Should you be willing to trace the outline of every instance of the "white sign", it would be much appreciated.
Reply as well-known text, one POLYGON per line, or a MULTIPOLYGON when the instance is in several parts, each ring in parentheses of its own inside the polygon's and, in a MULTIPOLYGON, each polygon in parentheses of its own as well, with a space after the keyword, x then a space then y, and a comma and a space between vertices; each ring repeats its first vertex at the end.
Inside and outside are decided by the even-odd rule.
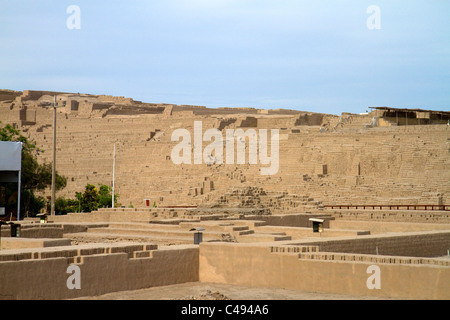
POLYGON ((0 171, 20 171, 21 167, 22 143, 20 142, 5 142, 1 141, 0 144, 0 171))
POLYGON ((4 207, 0 207, 0 216, 3 216, 7 213, 5 213, 5 208, 4 207))

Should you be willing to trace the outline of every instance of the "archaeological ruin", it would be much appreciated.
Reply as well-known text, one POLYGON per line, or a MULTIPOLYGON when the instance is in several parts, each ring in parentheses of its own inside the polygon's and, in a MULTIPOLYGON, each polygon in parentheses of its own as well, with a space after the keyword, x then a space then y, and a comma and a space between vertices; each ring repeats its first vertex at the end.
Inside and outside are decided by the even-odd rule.
MULTIPOLYGON (((108 293, 194 282, 239 285, 257 288, 279 288, 302 291, 378 298, 450 300, 450 112, 386 107, 373 108, 362 114, 344 113, 337 115, 279 109, 265 110, 250 108, 211 108, 200 106, 146 103, 123 97, 61 92, 0 90, 0 121, 17 129, 43 151, 38 157, 40 163, 53 163, 53 109, 56 100, 56 170, 67 178, 67 186, 56 196, 72 197, 88 184, 114 186, 120 203, 113 208, 100 208, 93 212, 73 212, 66 215, 42 215, 46 220, 21 211, 19 237, 11 237, 9 222, 16 220, 17 212, 1 211, 0 278, 0 299, 67 299, 99 296, 108 293), (71 287, 71 280, 79 283, 71 287)), ((46 189, 41 196, 49 197, 52 190, 46 189)))

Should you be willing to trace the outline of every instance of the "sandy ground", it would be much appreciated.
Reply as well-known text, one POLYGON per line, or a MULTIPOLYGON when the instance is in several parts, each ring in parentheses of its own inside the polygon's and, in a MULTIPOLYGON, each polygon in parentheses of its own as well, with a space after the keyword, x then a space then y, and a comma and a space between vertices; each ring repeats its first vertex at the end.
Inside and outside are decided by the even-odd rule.
POLYGON ((86 297, 77 300, 175 300, 381 300, 373 297, 368 297, 354 296, 335 294, 315 293, 283 289, 265 288, 255 288, 223 284, 194 282, 196 283, 190 283, 145 289, 112 293, 94 297, 86 297))

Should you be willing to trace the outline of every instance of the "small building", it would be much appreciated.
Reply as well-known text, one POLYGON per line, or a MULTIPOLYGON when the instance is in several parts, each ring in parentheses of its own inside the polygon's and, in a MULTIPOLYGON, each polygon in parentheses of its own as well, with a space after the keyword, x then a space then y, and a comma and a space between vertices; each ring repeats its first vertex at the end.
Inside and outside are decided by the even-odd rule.
POLYGON ((402 108, 380 107, 371 107, 375 116, 383 120, 380 125, 384 124, 385 126, 394 125, 400 126, 403 125, 421 125, 444 124, 448 124, 450 120, 450 112, 446 111, 425 110, 421 109, 408 109, 402 108))

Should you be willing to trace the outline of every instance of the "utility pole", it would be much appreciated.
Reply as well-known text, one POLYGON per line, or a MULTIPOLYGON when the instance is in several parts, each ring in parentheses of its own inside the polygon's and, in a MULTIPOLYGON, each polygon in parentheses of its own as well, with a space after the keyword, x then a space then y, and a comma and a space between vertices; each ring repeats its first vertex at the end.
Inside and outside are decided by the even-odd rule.
POLYGON ((116 144, 114 144, 113 164, 113 176, 112 193, 112 208, 115 208, 115 201, 114 197, 115 187, 115 167, 116 149, 116 144))
POLYGON ((55 216, 55 205, 56 183, 56 115, 57 99, 55 95, 54 97, 53 112, 53 154, 52 175, 52 182, 51 209, 51 216, 55 216))
MULTIPOLYGON (((55 94, 54 98, 53 109, 53 155, 52 176, 52 187, 51 206, 51 216, 55 216, 55 211, 56 189, 56 109, 58 106, 57 100, 57 96, 55 94)), ((65 106, 67 102, 63 101, 63 106, 65 106)))
MULTIPOLYGON (((51 201, 51 208, 50 212, 51 216, 55 216, 55 207, 56 185, 56 109, 58 106, 57 99, 57 95, 54 95, 54 99, 53 103, 41 103, 41 106, 43 106, 47 108, 52 107, 53 109, 53 157, 52 170, 51 201)), ((62 106, 66 106, 66 101, 63 101, 62 106)))

